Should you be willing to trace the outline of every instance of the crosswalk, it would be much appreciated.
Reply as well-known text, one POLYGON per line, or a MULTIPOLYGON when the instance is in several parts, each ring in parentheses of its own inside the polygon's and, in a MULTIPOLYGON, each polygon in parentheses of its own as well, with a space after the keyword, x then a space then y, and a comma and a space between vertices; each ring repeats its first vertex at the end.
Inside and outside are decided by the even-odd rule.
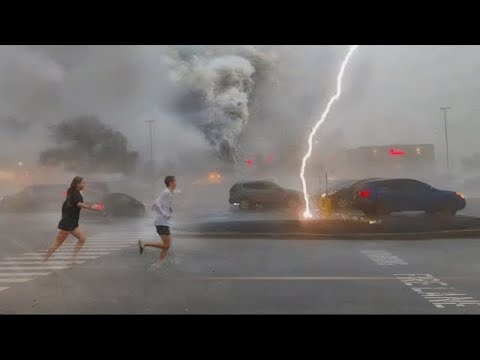
POLYGON ((42 249, 4 257, 0 259, 0 293, 11 288, 15 284, 25 283, 49 275, 55 271, 68 269, 75 265, 81 265, 91 260, 97 259, 103 256, 109 255, 114 252, 136 244, 139 238, 147 241, 159 238, 153 231, 130 231, 107 232, 91 236, 87 236, 87 241, 76 258, 75 263, 72 263, 71 258, 75 245, 76 241, 73 237, 68 239, 66 243, 56 251, 46 264, 41 261, 47 249, 42 249))

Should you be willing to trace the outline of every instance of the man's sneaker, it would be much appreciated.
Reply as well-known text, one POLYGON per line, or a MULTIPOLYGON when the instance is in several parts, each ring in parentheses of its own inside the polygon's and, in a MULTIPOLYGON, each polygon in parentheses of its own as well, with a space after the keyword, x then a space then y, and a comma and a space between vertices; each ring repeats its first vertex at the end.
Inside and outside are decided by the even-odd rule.
POLYGON ((144 248, 140 239, 139 241, 138 239, 139 253, 141 255, 143 254, 144 248))

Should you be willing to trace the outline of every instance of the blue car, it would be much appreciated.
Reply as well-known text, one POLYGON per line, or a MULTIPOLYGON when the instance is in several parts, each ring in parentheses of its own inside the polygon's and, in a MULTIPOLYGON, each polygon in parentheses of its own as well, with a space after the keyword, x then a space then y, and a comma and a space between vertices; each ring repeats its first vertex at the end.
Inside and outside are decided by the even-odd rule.
POLYGON ((423 211, 430 215, 438 213, 453 215, 466 207, 466 202, 464 196, 457 192, 442 190, 437 189, 425 183, 416 180, 408 179, 376 179, 358 182, 354 186, 352 207, 362 211, 368 216, 375 215, 387 215, 393 212, 412 211, 423 211))

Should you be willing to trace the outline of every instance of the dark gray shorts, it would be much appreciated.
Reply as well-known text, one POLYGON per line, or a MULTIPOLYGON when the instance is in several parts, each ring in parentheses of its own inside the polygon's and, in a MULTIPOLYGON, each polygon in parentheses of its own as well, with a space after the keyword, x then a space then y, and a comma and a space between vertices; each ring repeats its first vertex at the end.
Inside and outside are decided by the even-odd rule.
POLYGON ((169 226, 156 226, 157 233, 160 235, 171 235, 169 226))

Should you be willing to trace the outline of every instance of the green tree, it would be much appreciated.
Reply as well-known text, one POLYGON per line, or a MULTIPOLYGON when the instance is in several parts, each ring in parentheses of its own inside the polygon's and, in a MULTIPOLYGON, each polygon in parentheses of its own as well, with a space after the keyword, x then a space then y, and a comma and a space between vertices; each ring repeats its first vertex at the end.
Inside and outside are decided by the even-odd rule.
POLYGON ((50 134, 52 141, 58 146, 47 149, 40 154, 39 160, 42 165, 59 165, 63 164, 67 170, 84 171, 120 172, 127 173, 132 172, 135 168, 138 158, 138 153, 134 151, 130 151, 128 145, 128 141, 123 134, 102 123, 99 119, 93 116, 83 116, 66 120, 56 125, 50 127, 50 134))

